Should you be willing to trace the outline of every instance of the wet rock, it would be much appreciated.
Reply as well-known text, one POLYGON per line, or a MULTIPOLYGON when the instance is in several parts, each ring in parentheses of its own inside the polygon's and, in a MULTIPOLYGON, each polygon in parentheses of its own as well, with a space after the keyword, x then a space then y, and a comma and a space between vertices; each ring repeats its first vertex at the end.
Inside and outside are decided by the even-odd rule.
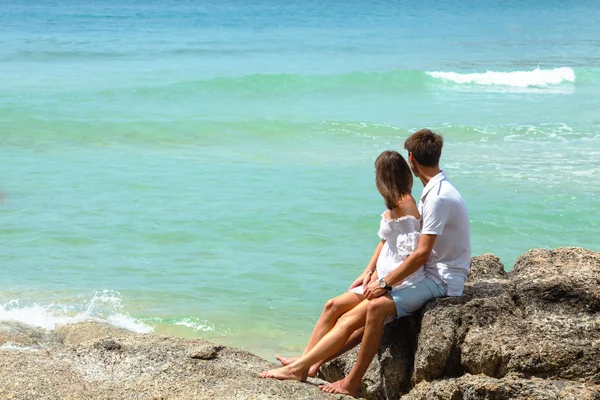
POLYGON ((5 345, 28 346, 40 346, 48 341, 47 332, 43 329, 29 326, 15 322, 2 322, 0 325, 0 346, 5 345))
POLYGON ((51 334, 55 341, 66 344, 77 344, 105 337, 110 337, 127 333, 127 330, 103 323, 89 322, 82 322, 84 323, 73 324, 69 324, 57 327, 51 334))

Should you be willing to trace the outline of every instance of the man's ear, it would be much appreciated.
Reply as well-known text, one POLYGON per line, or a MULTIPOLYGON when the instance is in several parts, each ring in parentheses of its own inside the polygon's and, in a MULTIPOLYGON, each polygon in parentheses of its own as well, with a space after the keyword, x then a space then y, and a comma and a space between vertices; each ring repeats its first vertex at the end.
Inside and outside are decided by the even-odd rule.
POLYGON ((411 170, 416 177, 419 177, 419 168, 418 163, 415 158, 412 152, 409 152, 408 159, 409 159, 409 163, 411 170))

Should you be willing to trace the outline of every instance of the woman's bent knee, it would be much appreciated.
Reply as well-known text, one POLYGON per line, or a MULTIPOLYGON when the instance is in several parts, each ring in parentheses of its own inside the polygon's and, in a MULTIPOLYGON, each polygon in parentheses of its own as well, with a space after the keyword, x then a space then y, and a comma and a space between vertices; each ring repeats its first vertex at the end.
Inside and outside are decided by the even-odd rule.
POLYGON ((323 312, 324 315, 331 316, 335 316, 338 312, 339 314, 339 306, 336 298, 332 298, 334 299, 329 299, 325 304, 323 312))

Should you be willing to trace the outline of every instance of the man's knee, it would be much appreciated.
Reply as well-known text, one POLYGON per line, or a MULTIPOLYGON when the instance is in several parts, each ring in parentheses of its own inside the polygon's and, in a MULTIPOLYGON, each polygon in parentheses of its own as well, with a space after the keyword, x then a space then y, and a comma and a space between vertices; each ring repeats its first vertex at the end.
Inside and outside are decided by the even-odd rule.
POLYGON ((376 299, 369 301, 367 308, 367 320, 380 320, 382 321, 390 315, 393 315, 395 312, 395 306, 393 300, 389 299, 385 297, 381 297, 376 299))

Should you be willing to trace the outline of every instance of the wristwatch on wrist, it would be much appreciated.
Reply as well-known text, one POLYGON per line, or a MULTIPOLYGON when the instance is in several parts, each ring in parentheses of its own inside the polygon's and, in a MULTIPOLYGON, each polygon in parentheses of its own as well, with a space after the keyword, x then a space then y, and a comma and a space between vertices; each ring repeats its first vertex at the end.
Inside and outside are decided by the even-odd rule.
POLYGON ((389 291, 393 288, 391 286, 387 285, 387 281, 386 283, 385 278, 380 278, 379 280, 379 284, 380 288, 387 290, 385 291, 389 291))

